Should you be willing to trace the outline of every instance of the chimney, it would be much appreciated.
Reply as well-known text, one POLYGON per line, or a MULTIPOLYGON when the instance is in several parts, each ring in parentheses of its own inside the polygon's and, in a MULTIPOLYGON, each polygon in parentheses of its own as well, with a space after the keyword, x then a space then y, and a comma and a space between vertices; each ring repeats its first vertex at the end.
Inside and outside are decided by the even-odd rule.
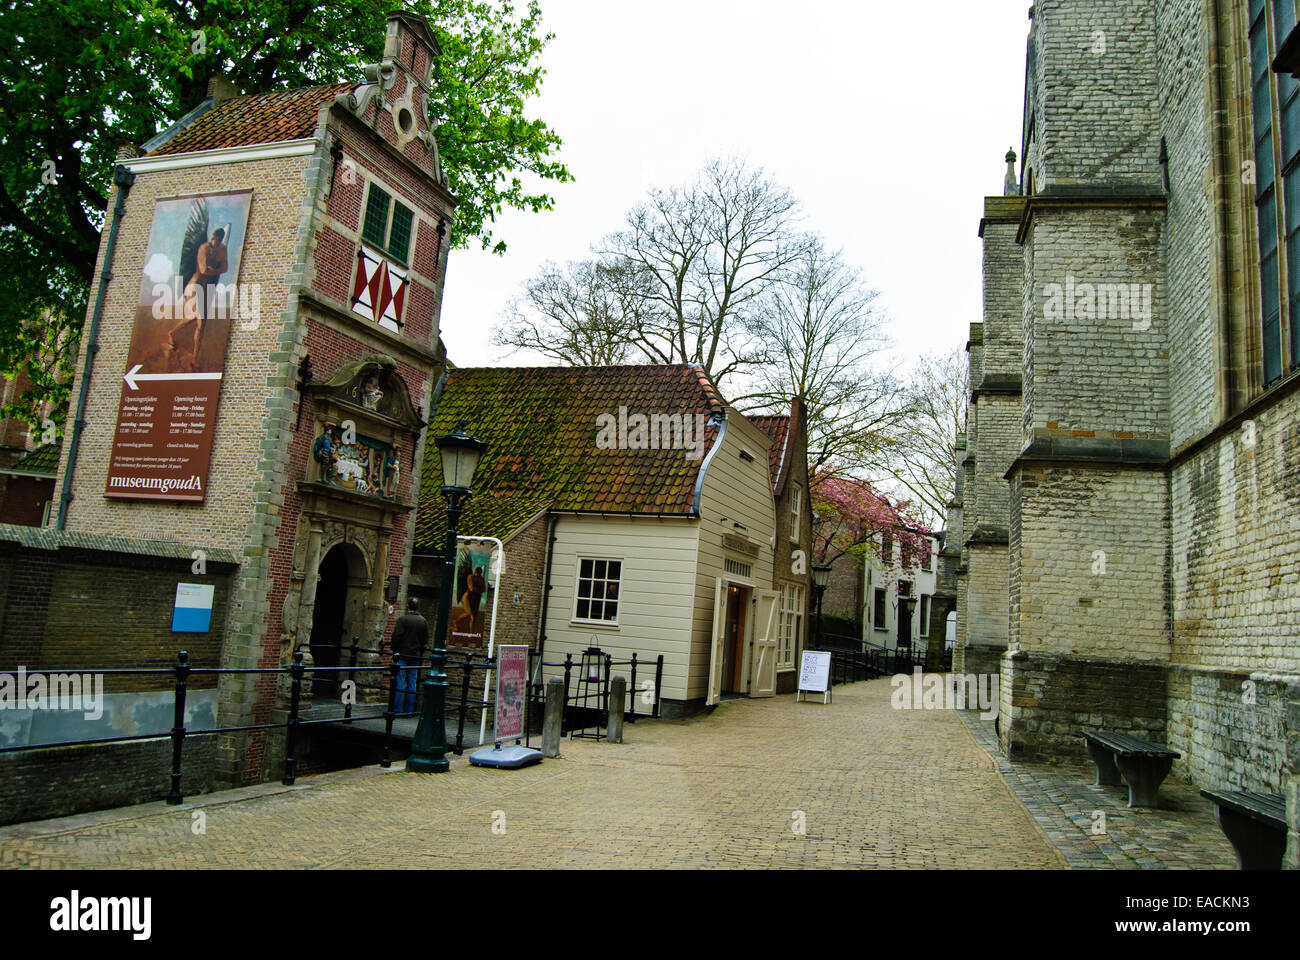
POLYGON ((440 46, 427 20, 420 15, 397 11, 388 14, 386 28, 383 64, 399 66, 411 75, 416 83, 427 90, 430 86, 433 62, 441 53, 440 46))
POLYGON ((137 158, 142 155, 141 149, 135 144, 128 141, 122 141, 117 145, 116 155, 116 159, 119 163, 125 161, 137 158))
POLYGON ((212 99, 214 108, 229 100, 239 96, 239 92, 229 80, 222 73, 214 73, 209 77, 207 89, 207 97, 212 99))
POLYGON ((1016 196, 1020 195, 1020 190, 1018 178, 1016 174, 1015 166, 1017 159, 1016 152, 1012 149, 1007 152, 1005 159, 1007 164, 1007 170, 1004 182, 1004 196, 1016 196))

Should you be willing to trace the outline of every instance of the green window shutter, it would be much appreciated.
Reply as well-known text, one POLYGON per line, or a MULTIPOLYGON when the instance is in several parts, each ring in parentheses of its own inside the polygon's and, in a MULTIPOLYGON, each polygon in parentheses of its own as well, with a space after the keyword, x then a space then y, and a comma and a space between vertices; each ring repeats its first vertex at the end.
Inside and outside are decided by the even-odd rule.
POLYGON ((362 239, 367 242, 381 249, 384 247, 384 241, 390 197, 387 193, 372 183, 369 188, 367 204, 362 232, 362 239))
POLYGON ((408 257, 410 236, 413 219, 413 212, 399 202, 395 202, 388 251, 393 258, 403 263, 407 263, 408 257))

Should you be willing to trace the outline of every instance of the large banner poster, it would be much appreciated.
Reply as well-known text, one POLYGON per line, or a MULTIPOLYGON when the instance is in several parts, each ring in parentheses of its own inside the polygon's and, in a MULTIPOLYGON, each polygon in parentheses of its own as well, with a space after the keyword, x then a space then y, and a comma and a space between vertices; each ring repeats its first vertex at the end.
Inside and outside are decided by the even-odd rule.
POLYGON ((456 642, 465 645, 481 644, 484 626, 485 612, 482 601, 486 592, 492 548, 489 544, 467 544, 462 542, 458 548, 455 576, 455 603, 449 611, 451 633, 456 642))
POLYGON ((199 195, 157 201, 145 258, 105 492, 109 498, 203 501, 230 326, 237 317, 241 297, 237 282, 252 194, 251 190, 199 195))

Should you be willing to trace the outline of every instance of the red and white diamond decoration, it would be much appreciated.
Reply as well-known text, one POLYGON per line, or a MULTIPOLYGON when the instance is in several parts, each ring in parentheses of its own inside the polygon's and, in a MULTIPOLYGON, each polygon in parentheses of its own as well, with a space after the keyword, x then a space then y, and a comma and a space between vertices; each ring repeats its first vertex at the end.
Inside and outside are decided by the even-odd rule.
POLYGON ((360 246, 352 293, 352 310, 394 332, 399 332, 407 285, 406 271, 387 260, 377 252, 365 246, 360 246))

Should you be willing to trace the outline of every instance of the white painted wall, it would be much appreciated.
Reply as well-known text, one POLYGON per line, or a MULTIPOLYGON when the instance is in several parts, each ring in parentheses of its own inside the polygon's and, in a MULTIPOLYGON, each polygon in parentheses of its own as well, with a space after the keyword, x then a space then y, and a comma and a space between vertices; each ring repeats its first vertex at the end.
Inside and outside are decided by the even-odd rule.
MULTIPOLYGON (((633 651, 650 664, 644 673, 638 668, 638 686, 643 678, 653 678, 653 659, 661 652, 665 657, 662 697, 684 700, 691 643, 691 620, 697 550, 697 524, 688 518, 676 519, 571 516, 560 515, 557 521, 551 573, 551 594, 547 612, 545 661, 560 663, 569 652, 577 662, 583 649, 596 645, 619 661, 628 659, 633 651), (621 560, 623 567, 618 623, 612 624, 582 622, 573 616, 580 557, 621 560)), ((562 670, 548 669, 545 675, 562 675, 562 670)))
POLYGON ((920 596, 928 596, 932 607, 938 576, 938 541, 931 537, 931 571, 922 571, 919 557, 907 571, 903 571, 900 545, 895 541, 892 562, 888 567, 880 559, 880 543, 876 543, 876 551, 864 572, 864 596, 866 600, 863 621, 864 641, 894 650, 898 645, 898 584, 901 579, 910 579, 913 583, 913 595, 918 597, 911 633, 913 646, 924 636, 920 596), (886 589, 886 616, 883 624, 874 623, 875 602, 874 597, 877 588, 886 589))

